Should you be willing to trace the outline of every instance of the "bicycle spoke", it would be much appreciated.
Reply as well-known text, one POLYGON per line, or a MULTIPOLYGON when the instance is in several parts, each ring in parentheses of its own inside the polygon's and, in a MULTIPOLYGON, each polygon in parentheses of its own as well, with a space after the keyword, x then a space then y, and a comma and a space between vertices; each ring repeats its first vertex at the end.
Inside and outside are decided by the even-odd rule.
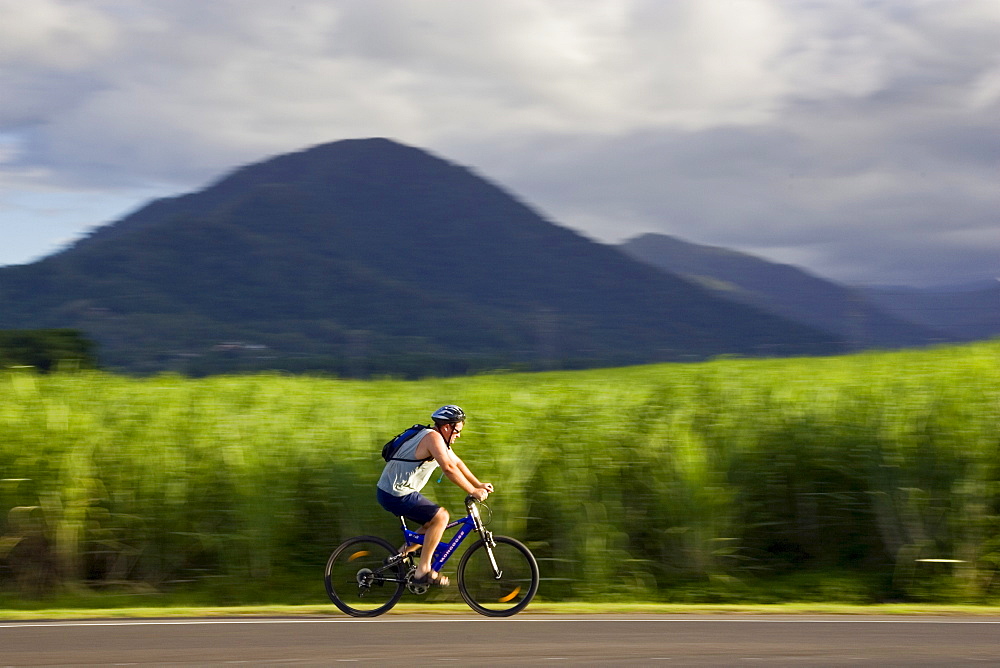
POLYGON ((539 576, 536 562, 526 547, 514 540, 506 537, 496 537, 496 544, 492 549, 493 556, 502 575, 497 579, 490 555, 481 540, 469 549, 459 566, 459 585, 462 596, 473 609, 482 614, 490 616, 505 616, 515 614, 528 604, 537 590, 539 576))
POLYGON ((336 549, 328 561, 325 574, 327 592, 333 602, 346 613, 355 616, 376 616, 390 609, 399 599, 403 592, 402 567, 397 565, 388 566, 387 562, 396 552, 386 541, 376 537, 359 537, 346 542, 336 549))

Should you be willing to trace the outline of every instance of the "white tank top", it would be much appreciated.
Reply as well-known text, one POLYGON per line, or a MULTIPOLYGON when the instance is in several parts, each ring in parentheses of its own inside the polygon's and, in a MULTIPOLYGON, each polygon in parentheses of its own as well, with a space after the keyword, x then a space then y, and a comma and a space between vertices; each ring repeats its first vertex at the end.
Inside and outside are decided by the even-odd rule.
POLYGON ((427 483, 435 470, 439 465, 433 458, 428 461, 404 461, 408 460, 416 460, 415 452, 422 439, 432 429, 426 428, 416 434, 400 446, 393 459, 386 463, 377 485, 378 488, 391 495, 401 497, 421 490, 427 483))

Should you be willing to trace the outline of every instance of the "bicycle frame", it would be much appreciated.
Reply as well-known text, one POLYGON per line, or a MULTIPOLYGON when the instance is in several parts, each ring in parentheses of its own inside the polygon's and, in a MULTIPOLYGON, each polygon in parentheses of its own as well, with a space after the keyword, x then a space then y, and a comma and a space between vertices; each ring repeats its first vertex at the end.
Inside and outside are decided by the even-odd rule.
POLYGON ((337 546, 328 559, 324 574, 324 586, 331 601, 342 611, 354 617, 375 617, 386 612, 396 605, 407 590, 416 595, 427 595, 434 584, 445 584, 415 577, 419 564, 416 553, 421 546, 426 550, 423 555, 434 569, 441 571, 472 531, 480 535, 459 557, 454 578, 461 598, 477 613, 490 617, 507 617, 518 613, 528 605, 537 592, 540 578, 537 562, 526 545, 508 536, 494 535, 484 527, 493 514, 489 511, 484 522, 481 502, 471 497, 466 498, 467 515, 447 524, 445 528, 455 531, 449 540, 439 542, 432 555, 427 549, 426 536, 408 528, 405 518, 400 518, 405 543, 401 551, 385 539, 374 535, 354 536, 337 546))
MULTIPOLYGON (((445 530, 458 527, 458 530, 448 543, 442 541, 437 545, 432 563, 432 569, 439 572, 450 557, 472 531, 479 533, 484 541, 494 573, 495 578, 499 580, 502 576, 502 572, 499 568, 493 555, 492 548, 496 545, 491 532, 486 530, 481 518, 476 502, 470 498, 466 498, 467 515, 448 524, 445 530)), ((406 525, 405 518, 400 517, 404 538, 407 546, 424 543, 424 535, 411 530, 406 525)))

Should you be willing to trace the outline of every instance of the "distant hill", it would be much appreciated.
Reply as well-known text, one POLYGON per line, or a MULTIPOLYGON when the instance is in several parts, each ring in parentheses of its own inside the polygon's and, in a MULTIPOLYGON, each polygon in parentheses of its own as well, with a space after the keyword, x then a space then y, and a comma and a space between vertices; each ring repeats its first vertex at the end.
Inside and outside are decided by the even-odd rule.
POLYGON ((351 376, 446 374, 516 365, 526 368, 577 367, 697 358, 722 354, 779 355, 841 351, 840 337, 739 304, 552 223, 498 187, 464 168, 420 150, 383 139, 338 141, 244 167, 200 192, 153 202, 120 221, 100 229, 67 250, 29 265, 0 268, 0 322, 6 328, 74 327, 98 341, 103 364, 135 373, 174 370, 197 373, 266 368, 327 371, 351 376))
POLYGON ((667 235, 645 234, 621 244, 621 249, 630 256, 654 266, 697 282, 718 294, 832 333, 845 339, 853 349, 910 347, 951 340, 952 336, 929 323, 917 324, 874 303, 862 292, 819 278, 793 266, 775 263, 741 252, 686 242, 667 235))
POLYGON ((1000 281, 994 280, 960 285, 925 288, 874 286, 862 288, 863 294, 873 303, 887 311, 911 321, 938 329, 961 341, 981 340, 1000 336, 1000 281))

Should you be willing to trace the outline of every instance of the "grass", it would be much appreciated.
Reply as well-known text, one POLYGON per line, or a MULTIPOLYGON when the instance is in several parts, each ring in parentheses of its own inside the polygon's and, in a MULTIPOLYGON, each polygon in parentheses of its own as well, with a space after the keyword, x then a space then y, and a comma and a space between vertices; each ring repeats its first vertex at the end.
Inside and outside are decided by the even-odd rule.
MULTIPOLYGON (((701 604, 692 605, 648 603, 533 602, 521 615, 608 615, 612 614, 685 615, 723 614, 732 615, 852 615, 917 616, 1000 616, 1000 606, 888 604, 862 605, 835 603, 787 603, 764 605, 701 604)), ((29 610, 0 609, 0 620, 15 621, 50 620, 209 618, 230 617, 347 617, 332 605, 266 605, 261 606, 160 607, 84 608, 60 608, 29 610)), ((475 615, 467 605, 456 603, 401 603, 385 615, 475 615)))
MULTIPOLYGON (((671 603, 842 600, 856 604, 892 600, 955 603, 996 599, 1000 585, 1000 341, 966 346, 824 358, 765 360, 734 359, 616 369, 405 381, 355 381, 270 374, 190 379, 170 375, 141 379, 86 372, 42 376, 13 371, 0 373, 0 587, 138 586, 164 591, 190 588, 193 602, 243 604, 264 601, 310 603, 291 582, 311 581, 333 547, 349 536, 373 533, 396 541, 398 528, 373 500, 381 443, 443 403, 460 403, 472 416, 456 449, 480 477, 495 483, 493 531, 526 541, 541 562, 550 600, 661 600, 671 603)), ((461 508, 461 492, 451 484, 431 484, 428 494, 454 511, 461 508)))

